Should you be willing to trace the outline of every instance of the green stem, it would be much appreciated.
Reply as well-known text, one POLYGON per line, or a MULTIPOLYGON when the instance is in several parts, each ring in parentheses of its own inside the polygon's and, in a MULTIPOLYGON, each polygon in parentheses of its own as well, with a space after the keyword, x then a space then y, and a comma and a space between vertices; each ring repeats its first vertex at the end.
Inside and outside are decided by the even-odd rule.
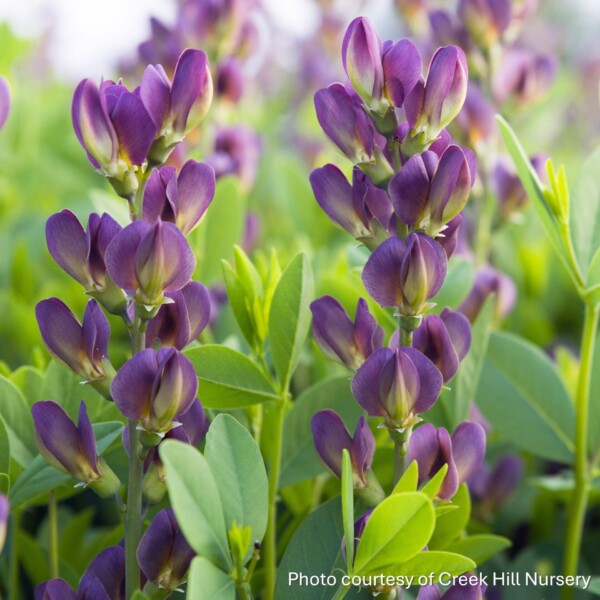
MULTIPOLYGON (((590 487, 590 478, 588 456, 588 423, 590 384, 600 305, 593 303, 587 303, 585 310, 585 315, 581 347, 581 362, 576 397, 575 452, 575 486, 569 509, 563 570, 563 576, 573 576, 577 574, 583 527, 590 487)), ((566 586, 562 588, 561 596, 562 600, 569 600, 574 597, 574 588, 566 586)))
POLYGON ((408 330, 401 327, 400 330, 400 340, 401 346, 412 346, 413 332, 412 330, 408 330))
POLYGON ((337 590, 334 597, 333 596, 332 600, 342 600, 350 590, 351 588, 352 587, 348 586, 342 584, 337 590))
POLYGON ((273 446, 269 475, 268 504, 269 502, 268 522, 264 544, 265 586, 264 600, 274 600, 275 586, 277 563, 276 531, 277 511, 277 495, 281 463, 283 423, 287 404, 287 394, 283 393, 281 400, 277 401, 274 407, 273 430, 272 434, 273 446))
POLYGON ((17 509, 13 513, 11 521, 11 538, 9 560, 9 600, 18 600, 20 596, 19 593, 19 566, 18 533, 20 522, 21 511, 17 509))
POLYGON ((59 555, 58 532, 58 505, 56 495, 56 490, 52 489, 49 493, 48 500, 49 537, 50 574, 53 579, 59 577, 59 555))

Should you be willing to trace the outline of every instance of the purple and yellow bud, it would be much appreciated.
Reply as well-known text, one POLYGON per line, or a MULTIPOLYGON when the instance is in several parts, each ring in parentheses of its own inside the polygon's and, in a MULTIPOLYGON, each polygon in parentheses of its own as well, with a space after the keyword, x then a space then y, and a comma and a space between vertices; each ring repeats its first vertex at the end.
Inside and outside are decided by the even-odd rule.
POLYGON ((317 343, 323 352, 330 357, 340 361, 351 370, 356 371, 372 353, 382 347, 384 334, 383 330, 369 311, 365 299, 359 299, 354 323, 349 317, 340 303, 331 296, 324 296, 312 302, 311 309, 313 316, 313 335, 317 343))
POLYGON ((384 95, 392 106, 399 108, 404 105, 404 101, 420 80, 422 71, 422 59, 416 47, 407 38, 390 45, 385 49, 383 57, 384 89, 384 95))
POLYGON ((510 0, 460 0, 458 7, 458 15, 464 26, 475 42, 484 48, 489 48, 500 41, 504 33, 510 25, 512 14, 511 4, 510 0))
POLYGON ((369 415, 385 417, 385 424, 388 429, 402 431, 411 427, 420 420, 418 415, 430 409, 438 398, 443 383, 441 374, 432 362, 418 350, 410 347, 404 347, 396 349, 383 348, 372 353, 356 374, 352 381, 352 392, 359 404, 366 410, 369 415))
POLYGON ((145 431, 163 436, 173 427, 173 421, 188 411, 195 399, 198 386, 197 378, 192 364, 186 357, 174 348, 162 348, 157 352, 151 349, 146 349, 136 354, 122 366, 113 380, 111 390, 115 403, 123 415, 130 419, 141 420, 141 426, 145 431))

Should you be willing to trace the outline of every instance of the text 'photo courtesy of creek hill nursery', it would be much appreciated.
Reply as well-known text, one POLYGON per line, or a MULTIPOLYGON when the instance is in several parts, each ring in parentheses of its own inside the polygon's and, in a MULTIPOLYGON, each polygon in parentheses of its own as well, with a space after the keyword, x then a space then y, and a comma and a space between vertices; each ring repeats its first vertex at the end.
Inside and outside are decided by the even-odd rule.
POLYGON ((316 0, 1 0, 0 5, 0 600, 593 600, 600 592, 600 1, 594 0, 316 0))

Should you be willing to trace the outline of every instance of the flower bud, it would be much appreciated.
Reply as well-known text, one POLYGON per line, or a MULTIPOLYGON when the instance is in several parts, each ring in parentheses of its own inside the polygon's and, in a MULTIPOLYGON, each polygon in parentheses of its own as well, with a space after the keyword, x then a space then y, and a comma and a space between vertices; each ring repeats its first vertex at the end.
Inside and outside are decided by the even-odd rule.
POLYGON ((8 117, 10 111, 11 99, 10 88, 8 83, 5 78, 0 76, 0 129, 3 127, 8 117))
POLYGON ((67 582, 62 579, 56 578, 37 585, 34 591, 34 600, 79 600, 79 596, 71 587, 67 582))
POLYGON ((460 241, 460 229, 464 218, 462 214, 459 214, 451 220, 441 234, 436 239, 446 253, 448 260, 451 258, 459 245, 460 241))
POLYGON ((463 24, 475 42, 485 48, 489 48, 500 40, 510 23, 512 14, 510 0, 460 0, 458 7, 458 14, 463 24))
POLYGON ((390 238, 382 243, 371 255, 364 268, 362 276, 363 282, 370 295, 383 307, 396 307, 402 315, 418 315, 428 308, 427 301, 437 294, 443 283, 447 272, 447 257, 439 243, 425 235, 420 233, 411 233, 405 242, 397 237, 390 238))
POLYGON ((217 78, 216 89, 219 99, 235 104, 240 100, 243 94, 245 85, 244 76, 242 70, 242 66, 240 62, 237 58, 230 56, 219 63, 217 71, 217 78))
POLYGON ((141 425, 144 430, 150 433, 164 434, 173 427, 173 421, 188 410, 196 397, 198 382, 193 366, 185 356, 173 348, 163 348, 156 352, 151 349, 146 349, 136 354, 123 365, 112 382, 111 391, 116 405, 123 415, 130 419, 141 420, 141 425))
POLYGON ((401 431, 412 426, 421 419, 416 416, 430 409, 437 399, 442 388, 442 376, 433 363, 419 351, 408 346, 396 349, 386 348, 380 349, 371 354, 358 371, 352 381, 352 393, 360 405, 372 416, 385 416, 385 423, 388 428, 401 431))
POLYGON ((403 106, 406 98, 420 80, 422 69, 422 60, 416 47, 408 39, 403 39, 385 49, 383 57, 384 89, 384 94, 392 106, 399 108, 403 106))
POLYGON ((359 299, 356 311, 355 322, 351 321, 341 304, 331 296, 324 296, 312 302, 311 309, 313 316, 313 336, 324 353, 332 358, 336 358, 349 368, 355 371, 362 365, 366 358, 376 350, 382 347, 384 334, 383 330, 369 312, 368 307, 364 299, 359 299))
POLYGON ((469 478, 468 483, 472 497, 478 502, 484 514, 497 511, 508 501, 520 483, 523 472, 523 462, 520 457, 513 455, 505 455, 499 459, 491 469, 484 464, 469 478))
POLYGON ((99 553, 90 564, 84 573, 80 581, 78 591, 80 600, 125 600, 125 552, 122 546, 110 546, 99 553))

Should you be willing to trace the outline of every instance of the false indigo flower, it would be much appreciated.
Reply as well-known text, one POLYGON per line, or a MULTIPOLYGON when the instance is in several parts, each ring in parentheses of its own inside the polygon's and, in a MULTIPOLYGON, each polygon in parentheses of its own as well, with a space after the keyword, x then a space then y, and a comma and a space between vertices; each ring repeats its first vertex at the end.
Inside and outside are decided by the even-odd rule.
MULTIPOLYGON (((355 521, 354 526, 354 555, 356 555, 358 549, 358 545, 363 534, 368 521, 374 509, 369 509, 364 513, 355 521)), ((345 536, 342 540, 342 553, 346 562, 347 562, 345 536)))
POLYGON ((397 307, 402 315, 418 315, 428 308, 427 300, 435 296, 443 284, 447 270, 447 257, 441 245, 426 235, 419 233, 410 233, 405 242, 397 237, 390 238, 382 243, 372 254, 365 265, 362 276, 363 282, 370 295, 383 307, 397 307))
POLYGON ((183 414, 189 409, 196 397, 198 383, 194 369, 190 361, 174 348, 163 348, 156 352, 151 349, 146 349, 136 354, 121 367, 111 384, 111 391, 115 402, 122 414, 128 418, 141 420, 141 426, 148 432, 163 434, 172 428, 174 419, 183 414))
POLYGON ((510 0, 460 0, 458 7, 458 14, 463 24, 473 39, 484 48, 488 48, 499 41, 510 24, 512 13, 510 0))
POLYGON ((107 374, 107 368, 112 371, 107 356, 110 333, 110 327, 105 315, 94 300, 89 301, 86 308, 82 325, 76 318, 67 306, 57 298, 51 298, 39 302, 36 306, 36 316, 42 337, 51 354, 80 376, 89 381, 103 380, 107 374))
POLYGON ((0 493, 0 553, 1 553, 5 543, 10 507, 9 500, 4 494, 0 493))
POLYGON ((419 484, 428 478, 434 476, 445 463, 449 466, 441 487, 438 496, 446 501, 452 498, 460 485, 475 473, 481 464, 485 453, 486 437, 483 427, 473 422, 465 421, 459 425, 451 436, 446 429, 442 427, 436 430, 432 424, 425 424, 414 430, 410 439, 409 450, 409 462, 417 460, 419 475, 419 484))
POLYGON ((122 230, 107 247, 105 259, 108 272, 114 282, 140 303, 151 306, 160 305, 163 301, 165 292, 177 291, 186 285, 192 276, 196 263, 195 256, 181 231, 171 223, 159 221, 153 224, 143 221, 134 222, 122 230))
POLYGON ((353 438, 350 434, 343 421, 335 411, 327 409, 317 413, 312 417, 311 424, 314 442, 317 453, 326 466, 340 479, 342 475, 342 465, 343 449, 348 450, 352 465, 354 487, 363 488, 368 485, 367 472, 371 468, 375 447, 375 441, 372 433, 363 415, 357 423, 353 438))
POLYGON ((143 218, 150 223, 154 224, 159 220, 174 223, 185 235, 189 234, 201 219, 213 198, 215 191, 215 175, 214 170, 211 166, 191 160, 184 164, 178 176, 174 167, 167 166, 154 170, 149 178, 144 192, 143 205, 143 218))
POLYGON ((520 457, 513 455, 505 455, 496 462, 491 470, 487 465, 483 464, 468 480, 469 489, 473 498, 478 501, 480 509, 487 513, 496 511, 506 503, 519 485, 523 472, 523 462, 520 457))
POLYGON ((10 93, 10 89, 9 85, 7 81, 4 77, 0 76, 0 129, 3 127, 8 117, 10 110, 11 98, 10 93))
POLYGON ((461 213, 449 221, 446 227, 440 235, 436 239, 445 251, 448 261, 452 256, 458 247, 460 240, 460 231, 464 218, 461 213))
POLYGON ((237 103, 242 97, 244 90, 244 77, 241 64, 237 58, 230 56, 219 63, 217 71, 217 79, 216 88, 219 99, 225 100, 233 104, 237 103))
POLYGON ((126 600, 125 591, 125 552, 121 546, 111 546, 99 553, 90 564, 81 579, 78 590, 80 600, 126 600))
POLYGON ((56 578, 37 585, 34 591, 34 600, 80 600, 79 596, 65 580, 56 578))
POLYGON ((389 429, 403 430, 412 426, 419 420, 417 415, 430 409, 437 399, 442 387, 442 376, 433 363, 419 351, 408 346, 396 349, 386 348, 380 349, 371 354, 357 372, 351 383, 353 395, 370 416, 384 416, 389 429))
POLYGON ((466 100, 463 109, 457 117, 457 121, 461 127, 466 132, 468 141, 470 145, 476 147, 490 139, 493 134, 496 130, 495 121, 495 114, 496 110, 492 103, 487 99, 479 86, 472 82, 469 82, 466 100))
POLYGON ((137 559, 144 574, 151 582, 156 583, 161 589, 172 590, 185 580, 185 577, 195 553, 189 545, 179 527, 171 508, 159 511, 141 538, 137 551, 137 559))
POLYGON ((390 182, 389 191, 395 213, 401 221, 417 229, 422 229, 434 237, 444 230, 445 225, 460 213, 466 204, 476 175, 475 158, 471 150, 450 144, 439 157, 431 150, 410 157, 399 173, 390 182))
POLYGON ((197 337, 209 322, 211 309, 210 297, 207 288, 198 282, 191 281, 180 290, 164 294, 173 302, 161 306, 156 316, 148 322, 146 334, 146 346, 151 348, 156 341, 162 346, 172 346, 180 350, 197 337))
POLYGON ((105 462, 97 455, 96 444, 91 423, 88 417, 84 401, 80 404, 77 427, 73 422, 63 408, 53 401, 42 401, 35 403, 32 407, 32 413, 34 422, 37 446, 42 455, 49 464, 59 470, 69 474, 88 485, 101 496, 111 496, 118 490, 119 480, 105 462))
POLYGON ((384 89, 384 94, 392 105, 396 107, 402 107, 406 98, 420 80, 422 69, 422 60, 416 47, 408 39, 404 39, 385 47, 383 57, 384 89))
POLYGON ((427 585, 421 587, 416 600, 483 600, 487 587, 485 584, 467 584, 463 585, 458 583, 447 589, 443 596, 436 585, 427 585))
POLYGON ((376 350, 382 347, 384 334, 383 330, 369 312, 365 299, 359 299, 356 310, 355 323, 350 319, 341 304, 331 296, 324 296, 312 302, 311 309, 313 316, 313 336, 324 353, 332 358, 336 358, 349 368, 356 371, 364 362, 366 358, 376 350))

